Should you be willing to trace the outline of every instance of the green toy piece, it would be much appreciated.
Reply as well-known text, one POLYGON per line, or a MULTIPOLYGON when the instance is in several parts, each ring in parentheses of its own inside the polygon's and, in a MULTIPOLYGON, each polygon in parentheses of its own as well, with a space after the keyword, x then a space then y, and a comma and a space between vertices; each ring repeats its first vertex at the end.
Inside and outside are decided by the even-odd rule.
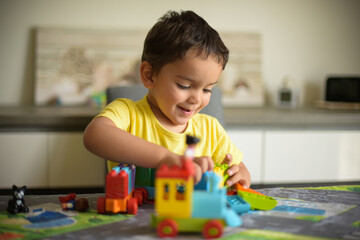
POLYGON ((270 210, 274 208, 277 204, 277 200, 269 196, 257 194, 249 192, 242 191, 238 191, 237 194, 250 204, 251 208, 251 210, 256 210, 254 209, 261 210, 270 210))

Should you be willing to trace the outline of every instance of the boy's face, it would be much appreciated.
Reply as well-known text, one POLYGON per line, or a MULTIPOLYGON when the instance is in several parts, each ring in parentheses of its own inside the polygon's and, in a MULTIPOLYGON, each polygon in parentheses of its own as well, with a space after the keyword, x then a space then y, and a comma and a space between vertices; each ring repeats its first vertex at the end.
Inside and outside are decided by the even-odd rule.
POLYGON ((185 129, 189 120, 197 113, 209 103, 211 95, 211 89, 215 86, 222 71, 222 65, 217 62, 214 56, 209 56, 206 60, 201 54, 199 57, 195 51, 189 50, 184 58, 163 66, 158 74, 151 76, 154 84, 149 93, 149 102, 153 110, 155 115, 162 125, 168 129, 177 132, 183 132, 185 129))

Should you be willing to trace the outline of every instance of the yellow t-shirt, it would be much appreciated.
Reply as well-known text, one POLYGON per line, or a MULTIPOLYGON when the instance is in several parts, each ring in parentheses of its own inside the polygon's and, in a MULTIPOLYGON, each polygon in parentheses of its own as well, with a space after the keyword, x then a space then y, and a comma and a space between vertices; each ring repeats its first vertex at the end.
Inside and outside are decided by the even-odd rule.
MULTIPOLYGON (((163 146, 173 152, 182 155, 187 147, 185 139, 187 134, 201 138, 195 149, 195 156, 209 156, 213 159, 215 163, 221 163, 227 153, 231 153, 233 157, 233 161, 231 165, 240 163, 243 157, 242 152, 236 148, 217 119, 208 115, 199 113, 195 115, 190 120, 184 133, 175 133, 168 130, 162 126, 153 113, 147 101, 147 95, 144 98, 136 102, 123 98, 115 100, 106 106, 97 117, 101 116, 106 117, 113 121, 116 126, 134 135, 156 144, 163 146)), ((107 166, 110 169, 119 163, 112 162, 107 166)))

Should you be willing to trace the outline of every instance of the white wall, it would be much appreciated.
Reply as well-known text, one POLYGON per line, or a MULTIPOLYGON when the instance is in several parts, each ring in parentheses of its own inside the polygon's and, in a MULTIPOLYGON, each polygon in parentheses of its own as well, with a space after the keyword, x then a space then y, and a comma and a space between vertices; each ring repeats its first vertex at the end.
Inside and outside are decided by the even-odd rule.
POLYGON ((328 74, 360 74, 360 0, 354 0, 192 0, 173 1, 163 0, 159 1, 137 0, 122 1, 118 0, 63 0, 59 1, 39 0, 0 0, 0 104, 24 104, 33 102, 34 80, 34 35, 33 28, 40 26, 98 28, 129 28, 148 29, 169 9, 175 10, 186 9, 193 10, 206 19, 216 30, 244 31, 261 32, 263 39, 263 73, 264 81, 269 98, 268 103, 272 102, 272 96, 284 76, 288 75, 298 82, 304 93, 307 103, 311 103, 317 99, 322 98, 324 80, 328 74))

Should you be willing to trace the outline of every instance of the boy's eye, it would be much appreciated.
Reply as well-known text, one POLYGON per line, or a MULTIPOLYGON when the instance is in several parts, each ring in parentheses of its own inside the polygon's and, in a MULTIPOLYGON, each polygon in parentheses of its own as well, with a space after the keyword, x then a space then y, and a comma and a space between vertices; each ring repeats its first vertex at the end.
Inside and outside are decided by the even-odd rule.
POLYGON ((191 87, 189 86, 185 86, 177 83, 177 86, 181 89, 185 89, 183 90, 188 89, 191 87))
POLYGON ((212 93, 212 90, 210 89, 203 89, 204 93, 212 93))

